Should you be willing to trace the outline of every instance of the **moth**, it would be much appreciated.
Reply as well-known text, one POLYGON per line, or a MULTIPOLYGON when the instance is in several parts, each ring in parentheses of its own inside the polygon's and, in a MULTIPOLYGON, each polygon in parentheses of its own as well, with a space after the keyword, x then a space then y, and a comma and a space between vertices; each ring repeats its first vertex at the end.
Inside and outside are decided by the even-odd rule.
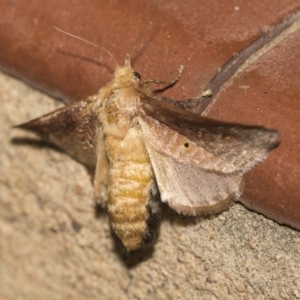
MULTIPOLYGON (((186 108, 186 102, 157 97, 151 87, 151 83, 162 83, 154 80, 141 80, 141 76, 131 67, 130 55, 126 55, 125 66, 117 66, 112 81, 100 89, 97 94, 88 98, 68 105, 16 127, 34 132, 64 150, 78 161, 95 170, 94 181, 95 198, 108 210, 113 230, 128 251, 153 243, 161 217, 161 202, 166 203, 179 214, 193 216, 220 212, 229 206, 231 199, 238 199, 242 191, 242 175, 267 157, 270 151, 279 144, 278 132, 264 127, 239 125, 216 121, 199 115, 186 108)), ((173 85, 179 78, 182 71, 181 67, 178 77, 168 84, 173 85)))

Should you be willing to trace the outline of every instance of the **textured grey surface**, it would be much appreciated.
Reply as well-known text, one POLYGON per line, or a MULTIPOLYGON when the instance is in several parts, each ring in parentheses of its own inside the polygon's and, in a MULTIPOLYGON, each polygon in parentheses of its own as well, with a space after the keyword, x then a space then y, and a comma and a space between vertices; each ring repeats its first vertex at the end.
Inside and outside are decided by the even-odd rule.
POLYGON ((289 228, 281 226, 247 209, 236 203, 227 211, 218 216, 206 219, 180 218, 168 208, 164 209, 165 216, 161 226, 159 239, 153 251, 141 251, 127 255, 112 235, 106 214, 97 217, 94 207, 91 176, 85 168, 64 154, 39 142, 38 138, 11 127, 53 110, 61 104, 8 76, 0 74, 1 129, 0 178, 0 299, 186 299, 300 299, 300 233, 289 228))

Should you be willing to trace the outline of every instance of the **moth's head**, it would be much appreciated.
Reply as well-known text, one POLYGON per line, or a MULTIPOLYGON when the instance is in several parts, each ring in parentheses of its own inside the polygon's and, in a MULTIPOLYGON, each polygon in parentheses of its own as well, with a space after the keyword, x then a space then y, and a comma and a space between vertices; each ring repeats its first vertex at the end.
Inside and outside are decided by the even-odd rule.
POLYGON ((131 55, 127 54, 125 59, 125 63, 124 66, 117 66, 117 67, 114 74, 114 82, 122 88, 127 87, 131 87, 138 88, 140 85, 141 77, 139 73, 135 72, 130 63, 130 56, 131 55))

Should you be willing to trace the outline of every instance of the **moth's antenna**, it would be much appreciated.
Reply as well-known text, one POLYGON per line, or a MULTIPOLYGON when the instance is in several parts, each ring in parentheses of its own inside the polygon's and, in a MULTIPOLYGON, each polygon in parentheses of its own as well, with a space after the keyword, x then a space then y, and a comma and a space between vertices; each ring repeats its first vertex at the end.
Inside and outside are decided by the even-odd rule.
POLYGON ((156 4, 154 8, 150 18, 149 20, 140 33, 137 39, 135 40, 130 48, 129 54, 130 52, 131 54, 131 52, 133 48, 137 42, 142 36, 147 29, 148 26, 153 19, 153 17, 157 9, 159 0, 157 0, 156 4))
POLYGON ((115 63, 118 67, 118 64, 116 60, 112 54, 106 49, 105 48, 91 42, 82 38, 67 32, 54 26, 53 26, 55 29, 67 35, 77 39, 85 42, 89 44, 99 48, 105 51, 111 58, 115 63))

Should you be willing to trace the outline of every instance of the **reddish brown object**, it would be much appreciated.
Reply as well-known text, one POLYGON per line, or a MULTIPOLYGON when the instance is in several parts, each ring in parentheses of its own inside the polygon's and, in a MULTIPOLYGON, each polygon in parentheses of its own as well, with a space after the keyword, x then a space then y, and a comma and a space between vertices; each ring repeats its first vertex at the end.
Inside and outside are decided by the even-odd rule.
MULTIPOLYGON (((93 94, 110 79, 110 74, 114 68, 114 63, 104 51, 67 36, 52 28, 55 26, 107 48, 115 57, 119 64, 123 63, 125 55, 148 22, 156 2, 117 1, 107 2, 94 1, 82 2, 59 1, 44 2, 23 0, 25 1, 1 1, 0 9, 3 13, 0 30, 0 64, 2 69, 55 96, 63 98, 68 101, 80 99, 93 94)), ((193 97, 201 92, 221 66, 235 54, 259 38, 269 29, 300 8, 300 1, 291 0, 274 2, 264 1, 239 2, 225 1, 207 4, 207 1, 184 1, 160 2, 149 30, 146 30, 132 51, 133 65, 143 76, 165 80, 174 79, 180 64, 186 64, 186 70, 179 84, 169 91, 168 95, 178 99, 193 97)), ((268 160, 247 175, 246 190, 242 199, 246 206, 253 208, 280 222, 300 228, 300 188, 298 182, 300 165, 299 156, 299 94, 296 83, 299 82, 299 59, 296 33, 235 77, 231 85, 223 89, 210 111, 209 116, 227 121, 268 126, 280 130, 283 142, 268 160)))
POLYGON ((279 129, 281 134, 281 146, 275 150, 266 161, 247 174, 244 194, 241 200, 246 206, 263 213, 281 223, 287 224, 300 229, 300 186, 299 182, 300 176, 300 137, 299 133, 300 123, 300 94, 299 90, 300 74, 300 51, 300 29, 275 47, 235 77, 231 84, 218 95, 218 99, 210 110, 208 115, 223 120, 249 124, 253 123, 279 129))

